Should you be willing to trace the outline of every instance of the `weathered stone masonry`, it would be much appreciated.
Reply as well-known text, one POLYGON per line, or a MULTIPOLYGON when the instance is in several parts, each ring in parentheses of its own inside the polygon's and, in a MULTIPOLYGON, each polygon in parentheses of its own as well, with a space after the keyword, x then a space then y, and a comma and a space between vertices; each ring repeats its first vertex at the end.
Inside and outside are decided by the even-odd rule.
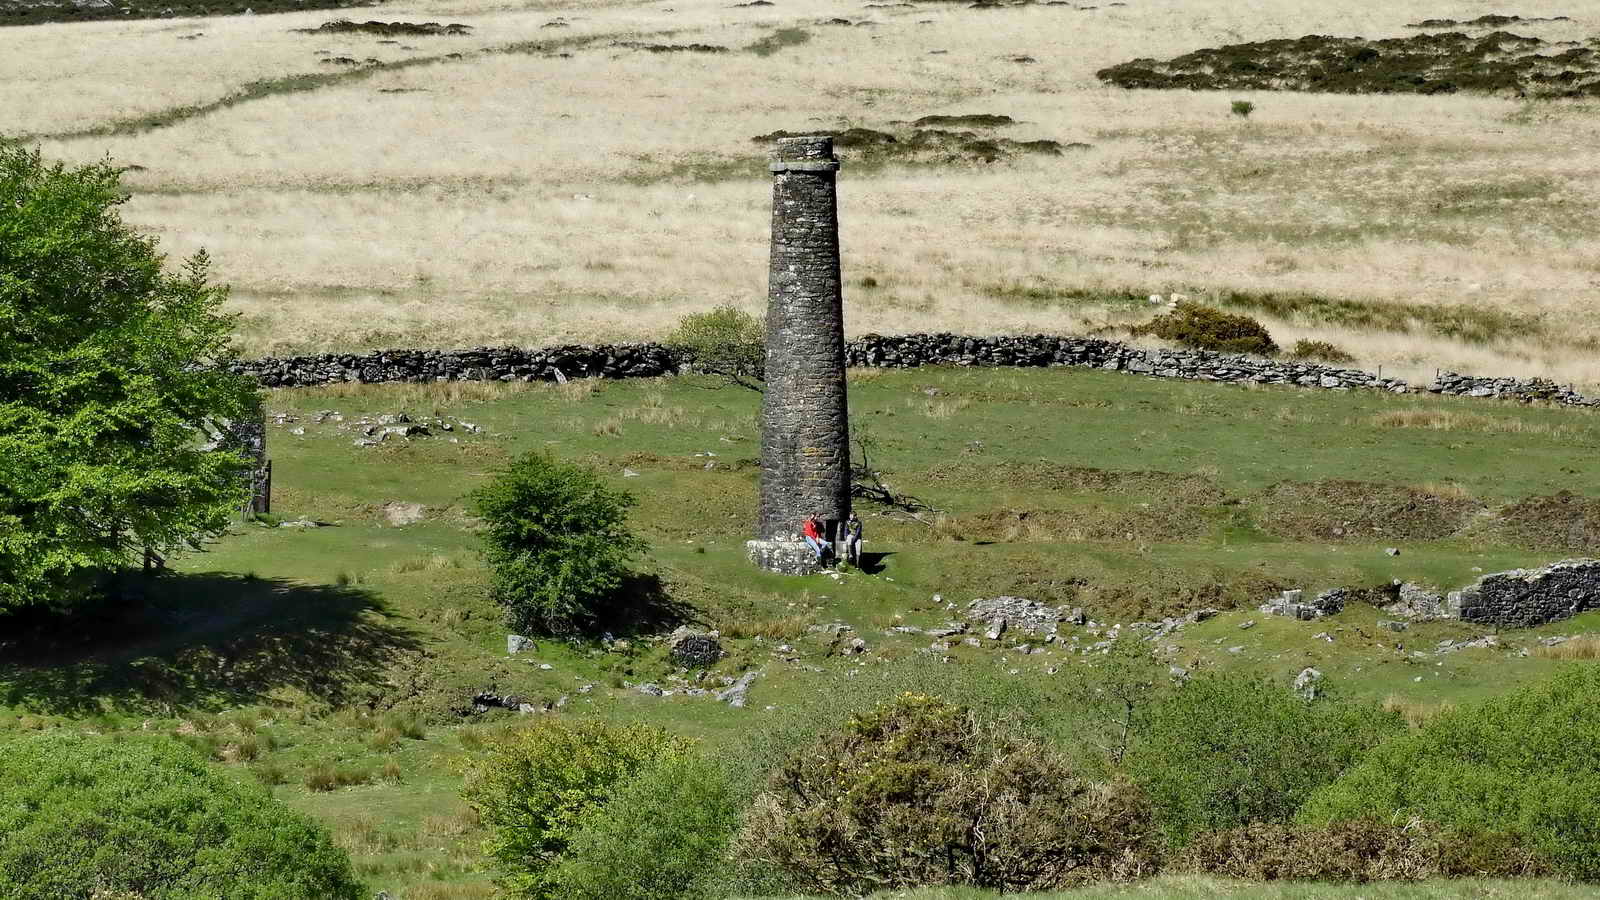
POLYGON ((812 512, 833 523, 844 520, 850 505, 849 462, 844 340, 836 188, 837 162, 830 137, 780 138, 771 168, 774 178, 766 342, 766 374, 762 418, 761 476, 757 538, 761 540, 797 540, 800 521, 812 512))
POLYGON ((1465 621, 1500 627, 1526 628, 1557 621, 1600 606, 1600 560, 1568 560, 1532 570, 1516 570, 1486 575, 1470 586, 1448 595, 1445 607, 1465 621))
MULTIPOLYGON (((1012 367, 1075 366, 1168 378, 1238 383, 1280 384, 1329 389, 1366 388, 1401 393, 1428 392, 1472 397, 1537 400, 1567 406, 1597 407, 1600 400, 1568 390, 1553 390, 1545 382, 1441 373, 1436 383, 1423 387, 1357 370, 1202 351, 1146 349, 1104 339, 1043 335, 977 337, 947 334, 914 334, 893 336, 867 335, 845 344, 846 365, 853 367, 909 368, 929 365, 1012 367)), ((656 377, 679 373, 683 367, 667 348, 655 343, 593 346, 569 345, 530 349, 509 347, 453 350, 397 350, 259 359, 232 364, 231 370, 256 377, 264 387, 297 387, 349 382, 371 383, 449 381, 554 381, 561 377, 656 377)))

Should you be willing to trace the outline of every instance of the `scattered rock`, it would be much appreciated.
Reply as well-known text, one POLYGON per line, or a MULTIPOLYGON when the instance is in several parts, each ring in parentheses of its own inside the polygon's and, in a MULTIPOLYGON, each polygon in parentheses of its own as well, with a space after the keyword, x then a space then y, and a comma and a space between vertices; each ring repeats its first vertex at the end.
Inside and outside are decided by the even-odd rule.
POLYGON ((980 598, 969 601, 965 615, 968 620, 988 622, 990 639, 998 639, 1007 629, 1012 627, 1030 634, 1043 635, 1057 633, 1060 623, 1068 620, 1069 616, 1063 609, 1043 605, 1020 597, 1002 596, 988 599, 980 598))
POLYGON ((536 652, 537 648, 535 641, 524 636, 513 634, 507 634, 507 651, 508 655, 516 655, 525 651, 536 652))
POLYGON ((1319 695, 1319 684, 1323 678, 1323 674, 1315 668, 1307 667, 1298 674, 1293 683, 1293 690, 1307 700, 1313 700, 1319 695))
POLYGON ((703 668, 715 664, 725 654, 717 631, 702 632, 684 626, 675 630, 668 638, 669 655, 676 664, 692 668, 703 668))
POLYGON ((421 504, 398 501, 390 501, 382 507, 383 517, 391 527, 401 527, 422 521, 425 516, 426 507, 421 504))
POLYGON ((730 686, 714 693, 715 699, 728 703, 729 707, 742 708, 746 706, 748 690, 757 676, 757 672, 751 671, 745 673, 730 686))

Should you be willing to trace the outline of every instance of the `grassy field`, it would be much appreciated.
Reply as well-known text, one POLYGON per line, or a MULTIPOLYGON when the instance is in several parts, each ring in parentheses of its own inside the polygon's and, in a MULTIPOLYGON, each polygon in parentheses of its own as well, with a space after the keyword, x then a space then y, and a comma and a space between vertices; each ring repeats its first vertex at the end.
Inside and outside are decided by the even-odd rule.
MULTIPOLYGON (((768 191, 759 134, 866 127, 910 138, 921 115, 990 113, 1016 120, 979 136, 1089 144, 1058 156, 1023 154, 988 163, 939 152, 883 157, 847 148, 842 195, 848 326, 853 333, 938 329, 981 333, 1119 327, 1146 315, 1148 294, 1228 292, 1276 300, 1256 304, 1281 344, 1327 338, 1391 373, 1425 379, 1436 367, 1600 385, 1594 294, 1600 249, 1592 215, 1597 146, 1593 103, 1478 96, 1386 96, 1118 90, 1096 80, 1097 69, 1142 56, 1163 58, 1218 44, 1313 34, 1399 37, 1419 17, 1504 11, 1477 1, 1439 9, 1376 2, 1153 0, 1101 6, 811 3, 736 8, 721 0, 658 4, 403 0, 360 12, 357 18, 470 25, 470 34, 407 36, 316 31, 335 11, 0 28, 0 122, 53 156, 128 164, 129 218, 157 232, 175 254, 206 246, 233 292, 250 352, 660 337, 683 313, 730 301, 755 311, 764 292, 768 191), (726 52, 650 52, 647 45, 726 47, 726 52), (1248 119, 1229 114, 1233 99, 1255 103, 1248 119)), ((1514 11, 1523 16, 1575 15, 1571 21, 1518 23, 1510 29, 1556 42, 1591 37, 1594 18, 1558 0, 1529 0, 1514 11)))
MULTIPOLYGON (((357 385, 272 393, 275 517, 174 562, 170 573, 148 584, 149 607, 0 664, 0 731, 62 727, 176 733, 211 754, 221 768, 274 785, 279 797, 328 821, 372 885, 398 899, 487 897, 492 889, 476 851, 481 831, 457 796, 461 767, 515 712, 470 713, 474 693, 487 689, 569 712, 659 723, 729 755, 770 722, 841 692, 922 671, 995 673, 1045 690, 1091 658, 1072 651, 1100 639, 1106 627, 1212 605, 1224 612, 1153 644, 1164 660, 1193 669, 1244 669, 1287 682, 1305 665, 1322 669, 1333 691, 1387 703, 1419 721, 1445 705, 1493 695, 1570 663, 1538 639, 1600 631, 1600 613, 1501 638, 1500 648, 1436 652, 1438 642, 1488 633, 1460 622, 1419 623, 1401 635, 1379 629, 1380 609, 1357 603, 1330 620, 1302 623, 1261 615, 1253 606, 1283 587, 1377 586, 1395 578, 1454 588, 1483 572, 1545 562, 1585 550, 1560 544, 1570 525, 1539 518, 1596 502, 1582 478, 1600 440, 1596 413, 1444 398, 1165 382, 1096 371, 931 369, 851 374, 852 420, 890 483, 939 509, 919 523, 864 506, 873 572, 788 579, 751 570, 742 555, 754 518, 757 395, 693 378, 548 384, 357 385), (730 652, 709 681, 759 671, 744 710, 685 693, 694 684, 668 662, 651 622, 608 641, 539 641, 536 651, 510 658, 478 557, 465 495, 512 454, 537 447, 593 464, 640 499, 634 520, 652 546, 648 567, 661 578, 656 622, 682 619, 721 629, 730 652), (1096 626, 1067 629, 1060 644, 1020 655, 1026 635, 928 654, 929 637, 895 627, 933 627, 957 617, 968 599, 1005 594, 1086 607, 1096 626), (356 447, 361 422, 400 412, 432 425, 433 435, 356 447), (852 657, 810 624, 847 622, 870 650, 852 657), (1566 489, 1581 493, 1566 504, 1525 503, 1566 489), (656 698, 632 688, 654 682, 670 693, 656 698)), ((1233 896, 1212 883, 1167 879, 1128 896, 1233 896)), ((1326 896, 1424 897, 1422 887, 1326 896)), ((1242 896, 1314 896, 1253 888, 1242 896)))

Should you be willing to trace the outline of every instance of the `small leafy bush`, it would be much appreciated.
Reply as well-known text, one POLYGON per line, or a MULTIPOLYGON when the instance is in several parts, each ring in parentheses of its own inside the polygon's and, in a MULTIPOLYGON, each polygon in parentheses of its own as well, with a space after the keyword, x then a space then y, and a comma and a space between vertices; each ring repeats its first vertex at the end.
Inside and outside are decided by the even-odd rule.
POLYGON ((217 775, 195 752, 167 736, 101 737, 56 732, 0 741, 0 895, 10 900, 55 900, 92 897, 97 891, 160 900, 206 900, 218 897, 270 900, 365 897, 348 859, 323 828, 271 797, 264 788, 217 775))
POLYGON ((753 803, 734 850, 746 862, 786 871, 798 889, 853 896, 886 888, 957 885, 1024 890, 1052 888, 1105 878, 1137 876, 1155 869, 1147 805, 1137 790, 1124 783, 1094 784, 1075 776, 1055 751, 979 721, 968 709, 928 695, 907 693, 849 720, 844 728, 789 756, 753 803))
POLYGON ((1362 817, 1391 818, 1419 817, 1459 831, 1474 833, 1506 832, 1516 835, 1566 877, 1591 881, 1600 880, 1600 669, 1582 664, 1500 698, 1440 713, 1419 732, 1398 737, 1375 749, 1357 766, 1310 797, 1298 819, 1316 827, 1362 817))
POLYGON ((739 806, 722 771, 698 754, 671 755, 621 787, 613 798, 585 817, 583 826, 575 833, 553 877, 568 900, 688 900, 709 895, 708 883, 717 876, 724 853, 738 821, 739 806))
POLYGON ((624 585, 646 544, 627 527, 627 513, 637 503, 629 493, 609 487, 597 472, 582 465, 560 462, 546 452, 530 452, 519 457, 472 496, 484 525, 482 533, 491 574, 493 599, 505 609, 509 626, 525 632, 559 633, 578 631, 592 625, 624 585))
POLYGON ((1198 349, 1222 352, 1274 355, 1279 349, 1264 326, 1251 317, 1229 313, 1190 301, 1180 301, 1173 310, 1158 316, 1149 322, 1132 328, 1131 332, 1136 336, 1150 335, 1198 349))
MULTIPOLYGON (((552 718, 488 741, 489 754, 469 772, 462 794, 491 833, 484 848, 500 867, 503 886, 520 896, 553 900, 568 896, 562 880, 569 846, 595 815, 646 771, 688 751, 688 743, 661 730, 643 725, 621 726, 594 720, 574 723, 552 718)), ((603 833, 585 839, 590 847, 605 840, 603 833)), ((617 823, 600 829, 622 827, 617 823)))
POLYGON ((1232 675, 1201 676, 1162 698, 1149 712, 1144 738, 1135 743, 1126 760, 1131 773, 1149 794, 1162 830, 1173 845, 1182 847, 1194 834, 1259 822, 1289 822, 1312 791, 1336 779, 1359 760, 1364 751, 1405 727, 1398 716, 1375 707, 1326 699, 1309 702, 1271 681, 1232 675))
POLYGON ((1256 823, 1238 828, 1201 834, 1170 862, 1170 868, 1250 881, 1297 880, 1359 882, 1469 876, 1484 877, 1529 877, 1549 874, 1549 866, 1507 834, 1465 834, 1448 832, 1418 820, 1403 824, 1357 819, 1318 828, 1274 823, 1256 823))
POLYGON ((731 305, 724 305, 707 312, 690 314, 682 318, 666 343, 683 362, 700 371, 721 376, 735 384, 758 391, 765 374, 765 321, 731 305))
POLYGON ((1347 364, 1355 361, 1355 357, 1332 343, 1325 341, 1317 341, 1301 339, 1296 341, 1289 355, 1294 359, 1307 360, 1316 360, 1332 364, 1347 364))

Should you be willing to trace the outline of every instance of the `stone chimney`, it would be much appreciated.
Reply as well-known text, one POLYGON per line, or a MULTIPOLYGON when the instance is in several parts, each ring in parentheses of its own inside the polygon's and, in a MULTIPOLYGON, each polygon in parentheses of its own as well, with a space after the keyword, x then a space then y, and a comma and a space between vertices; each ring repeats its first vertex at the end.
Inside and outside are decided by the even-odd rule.
POLYGON ((758 533, 750 545, 751 560, 764 569, 798 574, 815 570, 814 556, 798 536, 805 516, 814 513, 825 519, 831 539, 850 510, 850 471, 836 181, 839 165, 830 136, 780 137, 769 168, 774 177, 766 341, 766 370, 763 409, 758 533))

